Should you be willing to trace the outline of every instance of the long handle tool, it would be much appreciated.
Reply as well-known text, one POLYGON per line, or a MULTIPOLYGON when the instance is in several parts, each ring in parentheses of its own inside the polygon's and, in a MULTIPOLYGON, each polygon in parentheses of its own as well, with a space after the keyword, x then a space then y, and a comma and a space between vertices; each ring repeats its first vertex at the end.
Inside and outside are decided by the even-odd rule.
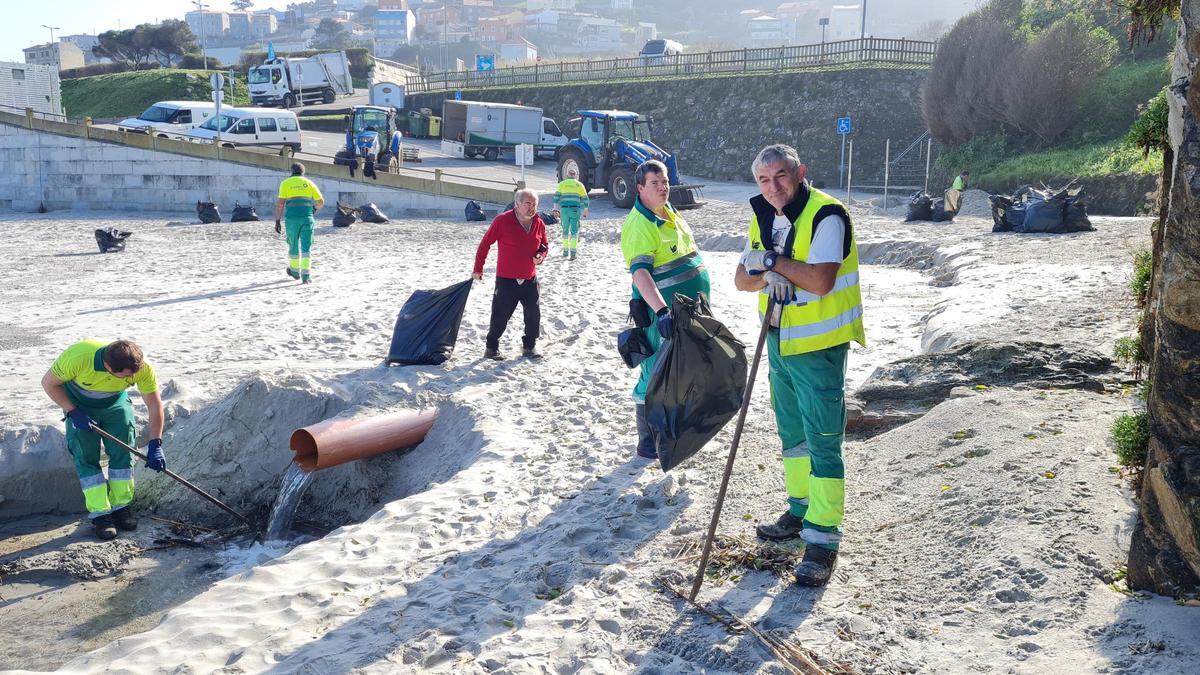
MULTIPOLYGON (((239 520, 253 531, 259 531, 258 527, 248 519, 200 488, 168 469, 163 469, 164 473, 184 486, 239 520)), ((147 459, 146 455, 108 433, 93 423, 91 430, 97 433, 106 439, 119 445, 135 456, 143 460, 147 459)))
POLYGON ((768 300, 768 306, 763 321, 739 414, 712 518, 705 541, 699 565, 690 594, 690 600, 695 601, 703 582, 722 508, 749 406, 758 368, 770 325, 770 317, 775 307, 774 298, 768 300))

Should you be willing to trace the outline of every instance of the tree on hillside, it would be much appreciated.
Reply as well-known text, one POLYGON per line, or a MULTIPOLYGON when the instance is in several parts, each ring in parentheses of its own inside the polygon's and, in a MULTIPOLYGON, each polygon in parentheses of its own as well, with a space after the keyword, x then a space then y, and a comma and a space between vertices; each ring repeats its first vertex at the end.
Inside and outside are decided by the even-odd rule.
POLYGON ((98 42, 93 48, 94 55, 128 65, 132 70, 141 70, 152 62, 165 66, 170 66, 185 54, 198 51, 197 39, 183 20, 168 20, 160 24, 142 24, 130 29, 106 31, 98 36, 98 42))
POLYGON ((243 12, 249 10, 254 4, 253 0, 232 0, 231 5, 235 11, 241 11, 243 12))
POLYGON ((345 49, 351 45, 351 37, 350 33, 343 24, 330 18, 323 18, 317 27, 313 39, 313 46, 319 49, 345 49))
POLYGON ((196 37, 184 20, 165 20, 151 31, 151 40, 152 56, 161 66, 169 66, 177 62, 183 55, 200 51, 196 37))

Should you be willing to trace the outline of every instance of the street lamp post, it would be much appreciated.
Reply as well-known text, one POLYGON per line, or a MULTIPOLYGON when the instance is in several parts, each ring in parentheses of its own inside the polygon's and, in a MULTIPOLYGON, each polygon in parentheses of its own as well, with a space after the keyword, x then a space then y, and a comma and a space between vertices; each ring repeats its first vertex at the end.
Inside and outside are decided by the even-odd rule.
POLYGON ((205 53, 204 41, 204 37, 207 32, 207 27, 203 10, 209 6, 199 0, 192 0, 192 4, 196 6, 197 10, 200 14, 200 35, 201 57, 204 70, 207 71, 207 57, 205 53))
POLYGON ((860 38, 865 38, 865 24, 867 9, 867 0, 862 0, 861 14, 860 21, 860 38))
POLYGON ((50 44, 53 45, 55 41, 54 36, 54 31, 62 28, 60 27, 51 26, 44 24, 41 26, 50 30, 50 44))

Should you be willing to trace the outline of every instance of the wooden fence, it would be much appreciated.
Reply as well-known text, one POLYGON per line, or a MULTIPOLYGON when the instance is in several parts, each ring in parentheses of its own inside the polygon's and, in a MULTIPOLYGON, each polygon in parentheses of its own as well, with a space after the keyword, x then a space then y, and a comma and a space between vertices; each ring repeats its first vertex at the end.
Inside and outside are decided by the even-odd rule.
POLYGON ((428 92, 614 80, 750 73, 758 74, 842 67, 899 66, 929 66, 936 54, 938 43, 900 39, 866 38, 818 44, 690 53, 661 57, 640 57, 582 61, 504 68, 488 71, 457 71, 429 73, 423 76, 409 76, 405 93, 410 95, 428 92))

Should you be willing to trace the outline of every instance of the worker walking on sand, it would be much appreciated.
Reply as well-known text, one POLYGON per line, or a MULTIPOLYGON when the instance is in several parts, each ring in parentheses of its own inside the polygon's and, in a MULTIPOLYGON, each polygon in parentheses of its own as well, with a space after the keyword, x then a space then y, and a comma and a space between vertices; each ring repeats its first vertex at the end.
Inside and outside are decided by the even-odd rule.
MULTIPOLYGON (((632 276, 630 314, 636 325, 642 328, 651 346, 657 352, 664 339, 671 335, 673 326, 668 300, 679 294, 693 299, 710 294, 710 279, 690 228, 684 219, 668 202, 670 187, 667 167, 659 160, 647 160, 634 171, 637 198, 621 229, 621 248, 625 263, 632 276)), ((638 436, 636 455, 650 459, 657 457, 656 440, 646 418, 645 396, 650 377, 658 353, 640 362, 641 373, 633 392, 638 436)))
POLYGON ((560 220, 562 227, 562 255, 572 261, 576 258, 580 219, 588 217, 590 203, 586 188, 578 179, 578 170, 573 166, 567 170, 566 178, 558 183, 554 197, 554 213, 560 220))
POLYGON ((535 360, 542 358, 535 348, 540 332, 540 304, 537 268, 545 259, 549 249, 545 225, 537 212, 538 198, 537 193, 529 188, 516 191, 513 209, 499 214, 485 233, 477 249, 472 276, 476 280, 482 280, 484 264, 493 243, 498 245, 496 284, 492 301, 490 325, 486 338, 484 358, 504 360, 499 351, 499 342, 518 304, 522 305, 524 314, 523 357, 535 360))
POLYGON ((163 409, 154 370, 144 359, 141 349, 133 342, 122 340, 112 342, 90 339, 71 345, 55 361, 41 380, 47 395, 66 412, 66 442, 81 484, 85 504, 97 536, 104 541, 116 537, 118 528, 129 531, 136 529, 137 519, 129 508, 134 496, 134 484, 130 452, 119 445, 104 439, 104 449, 108 457, 107 478, 101 465, 101 436, 93 430, 93 425, 131 446, 136 442, 135 417, 126 389, 135 384, 149 411, 147 467, 156 471, 164 471, 166 464, 161 438, 164 424, 163 409))
POLYGON ((857 249, 849 213, 838 200, 808 185, 796 149, 786 145, 771 145, 760 151, 751 168, 761 193, 750 201, 752 212, 747 246, 735 273, 735 286, 742 291, 758 291, 759 316, 771 322, 767 339, 772 403, 781 440, 788 508, 775 523, 758 526, 758 537, 781 541, 800 536, 806 543, 804 558, 793 574, 798 585, 823 586, 829 579, 836 565, 844 510, 844 470, 842 448, 845 426, 844 382, 850 341, 865 345, 857 249))
POLYGON ((311 280, 311 264, 310 253, 312 238, 312 231, 315 224, 315 212, 323 207, 324 201, 322 194, 312 181, 304 177, 305 169, 303 164, 296 162, 291 165, 292 175, 280 183, 275 218, 275 230, 277 234, 282 233, 281 218, 285 222, 288 247, 289 263, 287 270, 287 275, 307 285, 311 280))

